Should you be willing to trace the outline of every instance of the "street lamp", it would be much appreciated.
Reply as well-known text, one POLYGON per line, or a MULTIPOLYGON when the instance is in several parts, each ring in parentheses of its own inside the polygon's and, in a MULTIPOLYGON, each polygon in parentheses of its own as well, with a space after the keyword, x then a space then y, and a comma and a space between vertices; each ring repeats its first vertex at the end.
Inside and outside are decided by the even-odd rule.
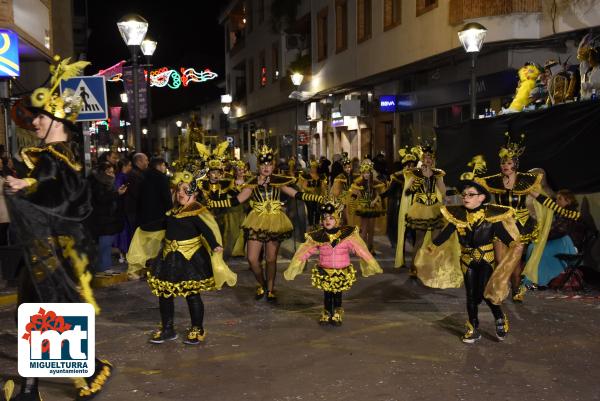
MULTIPOLYGON (((296 104, 295 116, 295 133, 293 143, 294 148, 292 154, 295 158, 298 150, 298 141, 297 143, 298 137, 298 103, 301 101, 300 98, 296 104)), ((296 87, 296 91, 298 91, 299 87, 302 83, 304 75, 298 72, 294 72, 291 76, 292 83, 296 87)))
POLYGON ((221 95, 221 98, 222 110, 224 114, 228 115, 231 109, 232 97, 230 94, 223 94, 225 95, 221 95))
POLYGON ((134 126, 135 146, 137 151, 141 152, 140 118, 138 92, 138 71, 137 52, 138 48, 142 43, 148 29, 148 22, 141 16, 134 14, 128 14, 121 19, 117 24, 120 33, 125 43, 129 47, 132 57, 133 72, 134 116, 134 126))
MULTIPOLYGON (((152 66, 151 61, 151 57, 154 53, 157 46, 157 42, 150 39, 146 36, 146 38, 142 42, 140 46, 142 53, 146 57, 147 71, 146 80, 147 88, 146 92, 147 96, 147 105, 148 109, 147 114, 147 125, 151 127, 153 118, 152 109, 151 82, 151 77, 150 70, 152 66)), ((146 147, 149 148, 149 143, 146 137, 146 147)))
POLYGON ((476 86, 475 65, 477 53, 481 50, 487 31, 487 30, 482 24, 471 22, 473 23, 467 23, 458 33, 458 37, 466 52, 471 54, 471 105, 471 119, 476 119, 476 86))
POLYGON ((148 131, 148 130, 147 128, 143 128, 142 131, 143 135, 147 135, 148 131))
POLYGON ((177 120, 176 122, 176 126, 179 128, 181 128, 183 123, 182 122, 181 120, 177 120))

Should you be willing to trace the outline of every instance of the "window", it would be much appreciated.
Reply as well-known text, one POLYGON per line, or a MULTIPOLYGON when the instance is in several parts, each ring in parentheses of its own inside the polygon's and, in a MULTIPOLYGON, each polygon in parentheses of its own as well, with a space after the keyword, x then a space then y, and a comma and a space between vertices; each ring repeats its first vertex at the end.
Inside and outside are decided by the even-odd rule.
POLYGON ((248 93, 249 93, 253 92, 254 88, 254 77, 255 79, 254 72, 254 67, 253 60, 251 57, 248 61, 248 93))
POLYGON ((416 0, 417 4, 416 16, 418 17, 438 7, 438 1, 436 0, 416 0))
POLYGON ((272 76, 272 80, 273 82, 278 80, 280 72, 279 71, 279 43, 277 42, 272 45, 272 76))
POLYGON ((401 23, 401 4, 402 0, 384 0, 384 31, 388 30, 397 26, 401 23))
POLYGON ((338 53, 347 49, 347 0, 336 0, 335 19, 336 17, 336 52, 338 53))
POLYGON ((372 9, 371 4, 371 0, 357 0, 357 42, 361 42, 365 40, 370 39, 371 35, 371 22, 372 16, 371 11, 372 9))
POLYGON ((328 22, 328 9, 329 8, 325 7, 318 13, 317 18, 317 61, 321 61, 327 58, 327 52, 328 44, 327 40, 328 22))
POLYGON ((258 24, 261 24, 263 21, 264 23, 265 13, 265 0, 258 0, 258 5, 257 9, 258 15, 258 24))
POLYGON ((260 70, 259 79, 259 83, 260 87, 265 87, 267 83, 267 72, 266 61, 265 50, 262 50, 259 55, 259 72, 260 70))

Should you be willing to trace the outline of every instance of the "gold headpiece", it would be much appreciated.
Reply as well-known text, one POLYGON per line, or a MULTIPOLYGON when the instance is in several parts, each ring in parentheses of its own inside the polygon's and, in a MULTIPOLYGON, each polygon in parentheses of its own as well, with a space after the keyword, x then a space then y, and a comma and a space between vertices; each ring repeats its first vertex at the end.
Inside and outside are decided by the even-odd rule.
POLYGON ((266 144, 264 144, 257 148, 256 150, 258 162, 261 164, 267 164, 273 162, 276 153, 271 147, 266 144))
POLYGON ((370 159, 366 158, 361 161, 359 169, 360 173, 372 172, 374 168, 374 164, 370 159))
POLYGON ((208 169, 202 167, 202 159, 197 159, 187 158, 175 161, 172 165, 175 171, 171 179, 171 184, 175 187, 181 183, 185 183, 190 184, 190 188, 188 192, 189 194, 196 192, 197 188, 197 181, 202 180, 208 172, 208 169))
POLYGON ((319 162, 315 160, 311 160, 310 163, 310 168, 318 168, 319 166, 319 162))
POLYGON ((344 203, 340 202, 333 196, 328 196, 320 206, 320 211, 321 215, 328 214, 333 216, 339 223, 341 220, 342 214, 344 207, 344 203))
POLYGON ((235 159, 231 161, 231 166, 235 169, 240 169, 245 168, 247 167, 246 162, 242 161, 244 160, 235 159))
POLYGON ((487 170, 487 164, 483 155, 475 155, 467 165, 471 170, 460 175, 460 180, 472 180, 476 177, 483 175, 487 170))
POLYGON ((415 164, 418 160, 418 156, 419 150, 417 147, 414 147, 409 150, 408 146, 405 147, 400 149, 399 150, 398 152, 401 159, 402 166, 403 165, 410 162, 415 162, 415 164))
POLYGON ((525 139, 525 134, 521 134, 519 143, 511 141, 510 133, 506 132, 505 134, 506 138, 506 144, 501 147, 498 154, 501 160, 504 159, 517 159, 524 153, 525 149, 524 143, 525 139))
POLYGON ((341 162, 342 166, 349 165, 353 164, 352 163, 352 162, 348 156, 348 153, 346 152, 342 152, 341 158, 341 162))
POLYGON ((435 156, 436 138, 434 137, 431 141, 427 140, 423 142, 422 142, 420 137, 418 137, 419 145, 416 146, 411 149, 415 149, 416 153, 420 160, 424 154, 426 153, 435 156))
POLYGON ((81 75, 84 68, 91 63, 84 61, 79 61, 69 64, 70 58, 67 58, 61 61, 60 56, 54 56, 53 60, 55 64, 51 64, 49 68, 52 75, 50 82, 50 88, 43 87, 35 90, 31 96, 31 105, 34 112, 39 112, 59 121, 67 123, 73 127, 83 105, 83 99, 71 89, 67 89, 60 94, 60 81, 81 75))
POLYGON ((201 157, 205 162, 209 170, 224 170, 224 163, 227 158, 226 152, 229 146, 229 141, 224 141, 215 146, 215 147, 212 151, 209 147, 201 143, 196 142, 196 147, 201 157))

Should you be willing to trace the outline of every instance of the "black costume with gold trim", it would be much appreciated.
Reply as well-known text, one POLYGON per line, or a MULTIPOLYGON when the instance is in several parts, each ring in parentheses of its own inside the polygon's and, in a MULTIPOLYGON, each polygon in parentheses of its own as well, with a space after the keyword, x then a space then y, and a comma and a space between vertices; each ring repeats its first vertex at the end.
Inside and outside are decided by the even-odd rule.
MULTIPOLYGON (((500 174, 474 179, 495 196, 496 203, 500 205, 511 207, 515 210, 516 221, 520 234, 520 241, 523 243, 535 242, 540 234, 538 225, 536 219, 531 216, 526 205, 527 196, 533 191, 538 193, 542 192, 541 183, 543 176, 541 173, 526 173, 516 172, 517 176, 514 185, 512 189, 505 189, 503 182, 503 175, 500 174)), ((577 219, 579 215, 578 212, 572 211, 559 207, 555 202, 543 195, 539 195, 536 199, 540 204, 552 210, 562 216, 573 219, 577 219)))
POLYGON ((401 170, 394 173, 390 176, 390 181, 387 190, 381 194, 381 198, 387 198, 387 218, 386 233, 393 248, 397 245, 398 223, 398 217, 403 188, 405 183, 404 172, 405 171, 401 170))
POLYGON ((250 198, 252 210, 248 213, 241 226, 244 231, 245 240, 254 240, 263 242, 276 241, 280 242, 291 237, 293 230, 293 225, 284 210, 284 204, 281 200, 281 187, 290 185, 294 183, 295 178, 274 174, 269 176, 267 185, 258 185, 258 177, 254 177, 244 186, 252 188, 252 193, 250 198))
POLYGON ((89 272, 90 260, 94 255, 94 245, 84 228, 82 222, 91 212, 91 203, 90 194, 80 167, 66 142, 56 142, 37 147, 23 149, 20 154, 31 171, 25 179, 29 184, 24 193, 17 196, 6 197, 11 217, 11 227, 14 231, 17 243, 23 246, 27 269, 21 272, 21 283, 24 288, 19 293, 19 303, 28 302, 90 302, 98 309, 90 289, 91 273, 89 272))
MULTIPOLYGON (((316 178, 310 173, 301 172, 298 176, 298 180, 297 182, 302 191, 309 194, 324 196, 327 194, 328 186, 328 180, 326 175, 318 173, 316 178)), ((308 218, 308 225, 313 227, 319 224, 320 217, 318 204, 314 202, 306 203, 308 218)))
POLYGON ((373 218, 383 216, 386 212, 382 205, 381 200, 373 206, 371 206, 371 202, 379 197, 386 189, 386 184, 374 178, 370 181, 360 176, 353 181, 350 190, 356 198, 356 206, 354 214, 360 217, 373 218))
POLYGON ((408 209, 406 216, 406 226, 413 229, 425 231, 439 229, 444 226, 444 221, 440 212, 441 202, 440 195, 437 186, 437 179, 446 175, 443 170, 433 168, 431 177, 426 177, 420 168, 409 170, 405 173, 405 178, 407 182, 412 179, 411 186, 405 190, 412 195, 412 203, 408 209))
MULTIPOLYGON (((467 298, 467 309, 469 317, 469 322, 475 330, 479 325, 478 316, 478 306, 483 300, 489 306, 496 320, 500 319, 505 320, 505 316, 499 305, 508 294, 508 278, 518 263, 520 256, 519 252, 508 253, 498 266, 494 252, 493 240, 497 238, 513 250, 518 244, 518 231, 513 221, 514 212, 511 208, 497 205, 483 205, 475 209, 468 209, 463 206, 442 206, 441 211, 448 223, 442 231, 433 241, 434 246, 439 246, 449 239, 453 233, 457 233, 461 251, 460 259, 463 272, 467 298)), ((427 255, 428 250, 423 250, 415 263, 420 278, 427 265, 426 259, 432 259, 432 255, 427 255)))
POLYGON ((164 224, 165 232, 164 243, 160 257, 156 261, 148 275, 148 284, 153 294, 164 298, 179 296, 185 297, 205 291, 216 289, 210 258, 213 249, 220 245, 210 227, 198 216, 202 213, 206 213, 207 209, 198 203, 193 203, 185 208, 177 207, 167 213, 164 224))

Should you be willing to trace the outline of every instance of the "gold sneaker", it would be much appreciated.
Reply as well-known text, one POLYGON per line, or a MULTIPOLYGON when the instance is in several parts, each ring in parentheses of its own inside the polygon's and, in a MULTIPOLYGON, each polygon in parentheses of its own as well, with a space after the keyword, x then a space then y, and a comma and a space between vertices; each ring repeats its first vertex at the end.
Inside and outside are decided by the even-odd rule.
POLYGON ((340 326, 342 325, 344 312, 343 308, 335 308, 333 316, 331 318, 331 324, 332 324, 336 326, 340 326))
POLYGON ((323 309, 319 322, 320 325, 324 325, 329 324, 331 320, 331 316, 329 312, 325 309, 323 309))
POLYGON ((188 330, 186 338, 183 341, 184 344, 192 345, 196 345, 204 341, 206 336, 206 332, 205 330, 195 326, 194 326, 189 329, 188 330))
POLYGON ((262 299, 263 298, 265 294, 265 290, 262 286, 258 286, 255 293, 255 299, 258 300, 262 299))
POLYGON ((464 334, 461 339, 463 343, 472 344, 481 339, 481 335, 478 330, 478 329, 474 327, 471 323, 467 321, 465 325, 466 329, 464 334))
POLYGON ((521 303, 524 301, 525 295, 527 291, 527 287, 524 285, 520 285, 517 292, 514 294, 512 300, 516 303, 521 303))

